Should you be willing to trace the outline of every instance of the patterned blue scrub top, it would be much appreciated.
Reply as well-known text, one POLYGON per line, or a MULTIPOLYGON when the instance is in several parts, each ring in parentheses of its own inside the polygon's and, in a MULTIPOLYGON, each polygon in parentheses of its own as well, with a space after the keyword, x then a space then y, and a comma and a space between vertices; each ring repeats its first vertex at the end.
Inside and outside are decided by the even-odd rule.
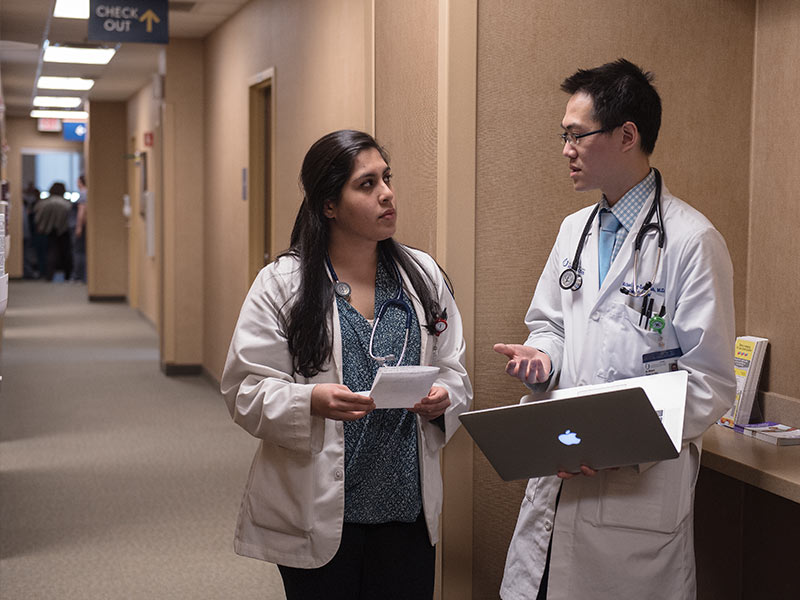
MULTIPOLYGON (((345 448, 345 498, 344 521, 349 523, 374 524, 396 521, 415 522, 422 508, 417 439, 416 415, 405 409, 377 409, 361 419, 344 422, 345 448)), ((342 345, 343 383, 352 391, 370 390, 380 364, 368 355, 372 324, 344 299, 337 296, 342 345)), ((376 356, 400 355, 405 337, 406 312, 395 305, 388 307, 380 321, 374 337, 373 352, 376 356)), ((375 289, 375 310, 396 294, 398 285, 393 267, 379 260, 375 289)), ((411 302, 403 290, 403 297, 411 308, 412 320, 407 348, 403 361, 403 365, 419 365, 421 346, 420 326, 411 302)), ((387 366, 394 366, 394 362, 387 361, 387 366)))

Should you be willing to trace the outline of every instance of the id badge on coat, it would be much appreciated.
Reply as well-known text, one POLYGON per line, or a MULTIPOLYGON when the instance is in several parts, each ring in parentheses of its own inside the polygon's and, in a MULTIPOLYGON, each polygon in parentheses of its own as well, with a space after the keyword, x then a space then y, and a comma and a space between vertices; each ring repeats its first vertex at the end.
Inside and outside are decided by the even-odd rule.
POLYGON ((678 370, 678 359, 682 356, 682 352, 680 348, 674 348, 665 350, 643 354, 642 358, 645 375, 650 375, 669 372, 678 370))

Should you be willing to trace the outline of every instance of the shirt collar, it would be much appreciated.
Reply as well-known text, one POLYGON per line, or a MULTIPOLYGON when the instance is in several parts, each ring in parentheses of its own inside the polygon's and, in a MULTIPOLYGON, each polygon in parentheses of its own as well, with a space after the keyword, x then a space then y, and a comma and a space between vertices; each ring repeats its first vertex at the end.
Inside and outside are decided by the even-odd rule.
POLYGON ((627 192, 610 208, 604 194, 600 203, 601 209, 609 210, 620 222, 627 231, 631 230, 638 214, 655 187, 655 175, 652 169, 646 177, 627 192))

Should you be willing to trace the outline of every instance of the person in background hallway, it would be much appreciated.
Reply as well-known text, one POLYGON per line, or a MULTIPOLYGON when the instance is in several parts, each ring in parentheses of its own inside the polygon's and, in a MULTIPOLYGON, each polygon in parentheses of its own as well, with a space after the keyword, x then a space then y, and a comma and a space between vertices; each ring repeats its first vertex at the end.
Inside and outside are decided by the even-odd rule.
POLYGON ((597 214, 593 205, 566 217, 540 278, 525 319, 530 333, 524 344, 497 344, 494 349, 507 357, 506 372, 537 391, 613 381, 672 369, 672 365, 651 363, 651 353, 668 350, 676 367, 689 373, 682 449, 678 458, 657 463, 597 471, 585 464, 579 473, 564 472, 530 480, 508 552, 500 596, 505 600, 588 600, 688 600, 696 597, 693 527, 694 485, 699 472, 702 435, 732 404, 736 387, 733 366, 734 322, 732 265, 723 237, 701 213, 670 194, 649 162, 661 123, 661 101, 652 83, 653 75, 622 59, 593 69, 578 71, 563 82, 562 89, 570 95, 561 125, 562 150, 576 191, 601 191, 597 214), (634 273, 634 240, 649 215, 658 188, 662 190, 661 201, 665 242, 659 268, 655 271, 658 235, 655 228, 648 230, 642 242, 638 272, 634 273), (579 267, 572 262, 587 221, 589 228, 579 267), (641 319, 643 301, 659 319, 641 319), (580 286, 575 278, 570 266, 583 276, 580 286))
POLYGON ((76 203, 77 209, 75 224, 73 231, 72 241, 73 259, 73 281, 86 282, 86 228, 87 206, 87 189, 85 175, 81 174, 78 179, 77 184, 79 192, 79 198, 76 203))
POLYGON ((302 164, 301 183, 304 196, 292 231, 290 248, 258 274, 241 308, 222 376, 221 389, 234 421, 261 441, 250 472, 237 527, 235 552, 278 564, 288 599, 431 599, 433 592, 435 555, 442 499, 439 451, 459 427, 458 415, 469 408, 472 392, 464 364, 465 349, 459 312, 442 272, 432 257, 394 241, 398 212, 386 153, 367 133, 345 130, 327 134, 312 145, 302 164), (375 410, 373 399, 357 390, 370 390, 379 365, 434 365, 441 370, 429 393, 410 409, 375 410))
POLYGON ((56 271, 63 271, 65 281, 70 280, 72 269, 72 256, 69 226, 69 217, 71 209, 71 203, 63 197, 67 190, 62 182, 54 182, 49 191, 49 197, 41 200, 37 203, 35 211, 35 222, 37 231, 47 237, 47 258, 44 273, 46 280, 52 281, 56 271))
POLYGON ((23 201, 23 278, 28 279, 38 279, 43 269, 43 265, 46 260, 46 238, 38 234, 35 224, 35 207, 40 198, 40 192, 30 180, 22 193, 23 201), (42 246, 41 259, 39 255, 38 248, 39 237, 42 237, 45 242, 42 246))

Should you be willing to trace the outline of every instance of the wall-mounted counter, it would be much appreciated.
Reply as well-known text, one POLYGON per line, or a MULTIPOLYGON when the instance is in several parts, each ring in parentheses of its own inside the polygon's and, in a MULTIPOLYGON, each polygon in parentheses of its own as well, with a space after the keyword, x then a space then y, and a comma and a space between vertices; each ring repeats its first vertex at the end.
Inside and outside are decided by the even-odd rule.
POLYGON ((778 446, 746 436, 729 429, 715 425, 710 428, 703 438, 702 465, 728 476, 800 504, 800 445, 790 446, 778 446))

